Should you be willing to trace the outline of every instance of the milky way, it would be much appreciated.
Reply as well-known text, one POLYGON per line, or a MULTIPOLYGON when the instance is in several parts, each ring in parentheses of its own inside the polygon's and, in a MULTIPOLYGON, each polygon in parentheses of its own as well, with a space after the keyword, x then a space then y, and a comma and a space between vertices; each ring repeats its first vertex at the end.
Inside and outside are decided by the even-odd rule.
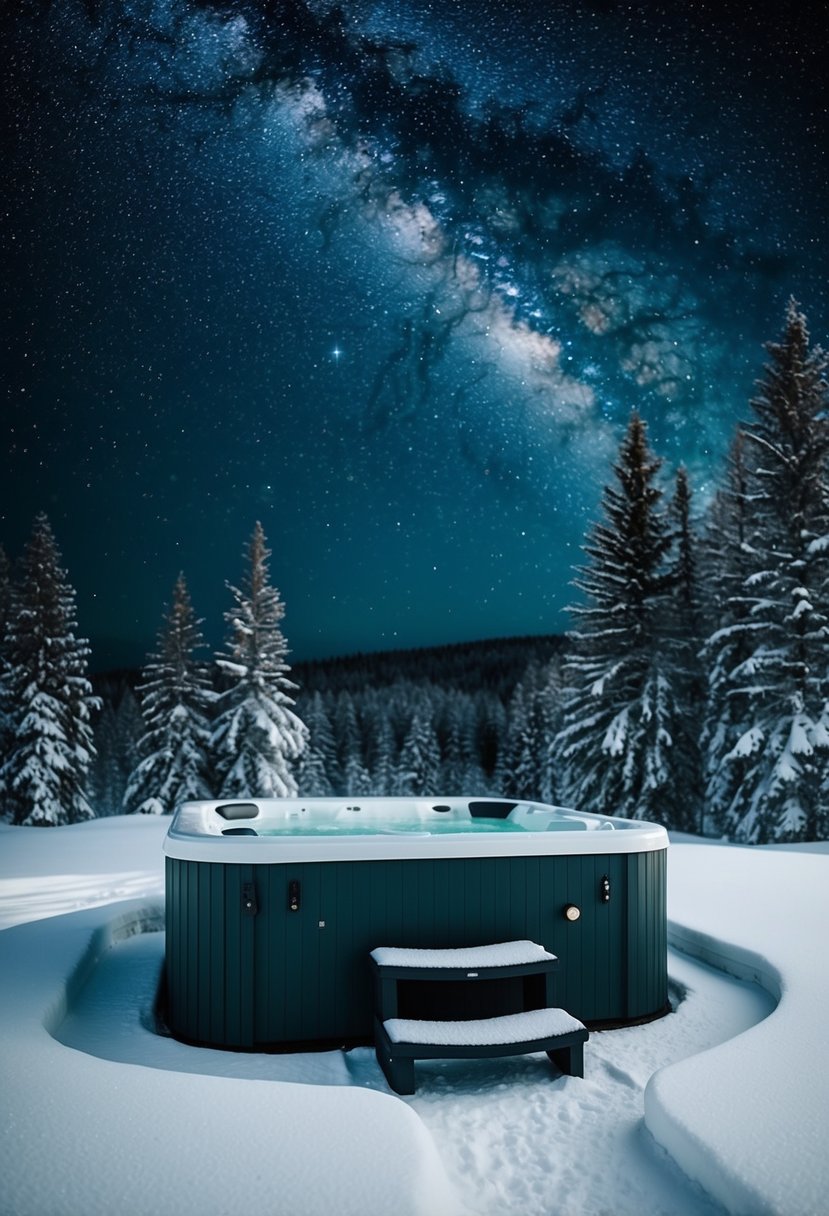
POLYGON ((298 657, 481 637, 561 631, 572 569, 631 406, 643 412, 667 473, 685 461, 701 504, 708 495, 790 293, 803 303, 817 340, 826 336, 826 124, 818 84, 826 31, 821 13, 803 7, 784 27, 731 8, 519 3, 237 3, 58 1, 25 5, 5 17, 4 95, 8 119, 3 234, 10 469, 2 480, 2 540, 15 553, 39 508, 48 511, 79 594, 82 629, 93 637, 96 666, 141 661, 179 568, 184 570, 212 641, 219 642, 226 580, 238 581, 242 546, 258 517, 274 550, 272 573, 287 602, 286 632, 298 657))

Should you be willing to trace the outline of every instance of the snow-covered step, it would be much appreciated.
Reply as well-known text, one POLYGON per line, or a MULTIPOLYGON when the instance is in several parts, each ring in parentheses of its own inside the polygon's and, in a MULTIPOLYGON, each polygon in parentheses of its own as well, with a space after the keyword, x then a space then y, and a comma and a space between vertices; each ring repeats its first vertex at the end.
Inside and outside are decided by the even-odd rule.
POLYGON ((376 1057, 392 1089, 401 1094, 415 1093, 414 1059, 451 1058, 488 1058, 544 1051, 562 1073, 583 1077, 583 1045, 589 1036, 585 1026, 562 1008, 530 1010, 491 1018, 444 1022, 393 1018, 375 1022, 376 1057))
POLYGON ((537 943, 527 940, 517 940, 459 948, 432 948, 381 946, 371 951, 370 959, 375 985, 375 1010, 381 1021, 398 1015, 398 983, 402 981, 475 983, 484 980, 523 979, 523 1009, 554 1004, 554 973, 558 967, 558 958, 537 943))
POLYGON ((559 1036, 585 1030, 584 1024, 564 1010, 559 1008, 532 1010, 482 1019, 447 1021, 393 1018, 382 1023, 392 1043, 469 1047, 503 1045, 559 1036))
POLYGON ((378 966, 390 968, 436 968, 469 969, 510 966, 555 961, 556 957, 537 943, 527 940, 518 940, 471 947, 440 949, 379 947, 371 951, 371 957, 378 966))
POLYGON ((459 948, 376 947, 369 957, 375 978, 375 1041, 377 1058, 392 1088, 399 1093, 414 1093, 414 1058, 485 1057, 545 1051, 562 1072, 583 1076, 583 1042, 589 1037, 583 1024, 562 1009, 553 1007, 553 978, 559 959, 539 944, 525 939, 459 948), (520 994, 523 998, 521 1011, 492 1017, 457 1020, 429 1020, 398 1017, 398 984, 453 981, 465 984, 486 980, 513 980, 521 978, 520 994))

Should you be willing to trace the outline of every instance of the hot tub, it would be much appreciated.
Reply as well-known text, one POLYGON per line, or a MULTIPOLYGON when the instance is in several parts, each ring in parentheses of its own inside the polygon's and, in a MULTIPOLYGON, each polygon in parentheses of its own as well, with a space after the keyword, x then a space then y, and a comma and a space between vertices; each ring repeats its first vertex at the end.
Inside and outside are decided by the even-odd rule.
MULTIPOLYGON (((165 839, 167 908, 166 1015, 171 1033, 186 1041, 238 1049, 265 1049, 371 1043, 373 1011, 368 956, 376 946, 448 948, 530 939, 560 957, 555 1001, 588 1025, 626 1024, 661 1015, 667 1009, 666 831, 658 825, 503 799, 449 798, 288 799, 185 803, 177 810, 165 839)), ((476 988, 474 1014, 495 1016, 500 1011, 484 988, 476 988)), ((423 995, 412 988, 403 1016, 424 1016, 423 995)), ((459 1006, 450 1015, 471 1016, 459 1006)), ((510 1000, 502 984, 499 999, 510 1000)))

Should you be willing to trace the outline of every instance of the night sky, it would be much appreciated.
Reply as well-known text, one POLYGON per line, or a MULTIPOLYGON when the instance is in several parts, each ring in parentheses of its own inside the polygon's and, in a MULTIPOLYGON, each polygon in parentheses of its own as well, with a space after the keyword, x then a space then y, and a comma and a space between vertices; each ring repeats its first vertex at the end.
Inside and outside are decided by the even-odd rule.
POLYGON ((572 570, 632 406, 641 410, 668 476, 685 461, 700 505, 711 489, 791 293, 802 303, 816 341, 829 340, 825 6, 574 3, 515 0, 374 0, 198 3, 179 0, 26 0, 6 6, 3 24, 2 306, 4 386, 0 537, 11 555, 19 553, 38 509, 48 512, 77 594, 81 632, 92 640, 94 669, 142 662, 181 570, 213 647, 221 642, 228 581, 240 581, 243 546, 260 518, 273 551, 272 576, 286 603, 285 630, 294 658, 564 630, 572 570))

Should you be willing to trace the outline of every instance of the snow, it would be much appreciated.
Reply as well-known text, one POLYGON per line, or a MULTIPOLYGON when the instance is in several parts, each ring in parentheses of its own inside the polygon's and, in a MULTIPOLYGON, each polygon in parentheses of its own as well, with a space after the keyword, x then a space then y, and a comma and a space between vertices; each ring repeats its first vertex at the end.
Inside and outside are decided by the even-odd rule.
POLYGON ((526 940, 496 943, 481 947, 433 950, 420 948, 378 947, 370 952, 377 965, 393 967, 469 968, 519 965, 554 960, 555 956, 536 943, 526 940))
MULTIPOLYGON (((124 940, 162 928, 163 901, 143 899, 21 925, 0 934, 0 974, 15 977, 0 990, 0 1076, 4 1077, 0 1106, 0 1207, 15 1216, 108 1216, 119 1211, 134 1216, 202 1216, 246 1210, 326 1216, 333 1212, 363 1216, 402 1212, 418 1216, 460 1212, 427 1129, 408 1107, 387 1095, 356 1088, 190 1074, 185 1085, 175 1064, 153 1068, 137 1062, 127 1065, 99 1057, 111 1031, 105 1027, 95 1056, 60 1043, 61 1030, 102 959, 124 940)), ((132 1009, 133 1035, 157 1040, 132 1009)), ((30 853, 36 857, 38 844, 29 840, 30 853)))
POLYGON ((730 1211, 781 1216, 825 1211, 829 1186, 829 1157, 826 1152, 826 1129, 829 1124, 829 1072, 824 1019, 829 997, 829 975, 825 963, 826 882, 829 877, 829 856, 791 851, 703 847, 705 858, 700 866, 696 848, 675 847, 671 854, 670 881, 673 889, 670 939, 675 946, 740 978, 757 981, 780 1002, 769 1017, 733 1041, 657 1073, 645 1091, 645 1119, 650 1131, 690 1176, 697 1179, 730 1211))
POLYGON ((489 1018, 454 1021, 434 1021, 415 1019, 390 1018, 383 1023, 391 1042, 441 1046, 481 1046, 518 1043, 572 1033, 584 1029, 584 1025, 561 1008, 547 1008, 489 1018))
POLYGON ((0 930, 21 923, 145 894, 164 896, 164 876, 161 861, 161 844, 170 820, 153 816, 136 815, 103 818, 68 826, 20 829, 0 823, 0 930))
POLYGON ((403 1100, 391 1095, 371 1050, 271 1056, 192 1048, 152 1033, 149 1016, 163 954, 161 842, 167 823, 155 817, 120 817, 49 829, 0 827, 0 1028, 0 1210, 22 1216, 214 1214, 257 1209, 271 1213, 405 1213, 551 1216, 640 1216, 713 1216, 724 1209, 745 1216, 819 1216, 828 1190, 829 1061, 821 1032, 829 985, 822 959, 829 853, 795 848, 743 849, 719 843, 675 843, 669 855, 671 1015, 645 1026, 593 1033, 585 1047, 585 1079, 558 1076, 544 1054, 479 1061, 431 1061, 417 1064, 417 1094, 403 1100))

